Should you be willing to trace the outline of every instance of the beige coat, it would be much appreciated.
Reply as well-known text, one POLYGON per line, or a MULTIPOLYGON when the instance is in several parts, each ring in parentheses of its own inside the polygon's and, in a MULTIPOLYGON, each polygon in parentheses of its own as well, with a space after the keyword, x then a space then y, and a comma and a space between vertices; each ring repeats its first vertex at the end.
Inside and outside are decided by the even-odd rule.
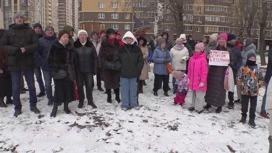
POLYGON ((148 54, 149 54, 147 45, 146 47, 140 47, 142 51, 143 54, 144 64, 142 71, 141 70, 140 80, 144 80, 148 79, 148 74, 150 67, 149 69, 149 64, 147 62, 148 54))

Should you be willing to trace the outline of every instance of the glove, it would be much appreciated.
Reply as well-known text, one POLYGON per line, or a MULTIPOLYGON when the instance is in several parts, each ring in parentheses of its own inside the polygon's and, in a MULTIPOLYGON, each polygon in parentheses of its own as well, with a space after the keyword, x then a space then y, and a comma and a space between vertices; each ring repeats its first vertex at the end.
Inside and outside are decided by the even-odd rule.
POLYGON ((201 82, 199 85, 199 87, 204 87, 204 83, 201 82))
POLYGON ((168 60, 166 59, 164 59, 164 63, 168 63, 168 60))
POLYGON ((183 59, 181 59, 180 63, 184 63, 186 61, 183 59))

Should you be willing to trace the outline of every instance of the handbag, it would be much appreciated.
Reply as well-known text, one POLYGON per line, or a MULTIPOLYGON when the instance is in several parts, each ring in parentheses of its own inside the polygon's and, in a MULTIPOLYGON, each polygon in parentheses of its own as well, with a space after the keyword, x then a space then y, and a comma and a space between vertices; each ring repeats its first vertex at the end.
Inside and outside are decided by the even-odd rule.
POLYGON ((168 63, 166 63, 166 67, 169 74, 171 74, 173 70, 172 71, 172 66, 168 63))
POLYGON ((57 80, 64 79, 68 77, 68 72, 64 70, 61 69, 57 71, 52 71, 52 75, 53 79, 57 80))

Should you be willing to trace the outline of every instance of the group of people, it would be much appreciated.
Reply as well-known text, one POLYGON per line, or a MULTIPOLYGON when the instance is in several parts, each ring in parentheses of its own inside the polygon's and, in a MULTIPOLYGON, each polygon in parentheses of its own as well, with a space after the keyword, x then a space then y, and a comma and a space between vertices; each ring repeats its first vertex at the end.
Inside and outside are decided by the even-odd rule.
MULTIPOLYGON (((67 114, 71 113, 68 105, 70 101, 79 100, 78 108, 83 108, 86 93, 88 105, 97 108, 93 99, 94 76, 96 76, 97 89, 104 92, 101 83, 103 79, 108 104, 112 102, 112 89, 114 93, 116 102, 121 103, 122 110, 133 109, 139 109, 138 94, 144 92, 143 87, 150 71, 148 57, 152 54, 151 60, 154 64, 154 85, 153 90, 154 96, 158 96, 158 90, 163 89, 165 96, 169 96, 169 84, 170 74, 173 78, 172 83, 175 104, 183 105, 188 91, 192 90, 192 106, 187 109, 199 113, 217 106, 216 113, 220 113, 225 103, 226 92, 229 100, 228 109, 234 109, 234 91, 226 81, 230 78, 234 81, 232 86, 237 85, 237 102, 242 103, 242 123, 246 122, 249 100, 250 104, 249 125, 255 126, 255 115, 257 102, 258 90, 264 82, 268 83, 272 73, 268 65, 265 80, 256 63, 256 48, 251 38, 245 38, 240 43, 234 34, 227 33, 213 34, 209 37, 209 41, 195 43, 191 36, 181 34, 173 46, 166 31, 160 37, 149 42, 143 37, 136 37, 129 30, 122 38, 119 31, 110 28, 106 31, 88 33, 84 30, 78 30, 76 39, 74 38, 75 32, 72 26, 66 26, 59 32, 57 37, 52 26, 48 26, 43 30, 41 25, 37 23, 32 28, 24 22, 24 16, 18 12, 14 17, 14 24, 10 25, 8 30, 1 32, 0 49, 0 106, 5 107, 9 104, 15 104, 15 117, 22 113, 22 107, 20 99, 20 93, 23 86, 21 81, 24 75, 28 88, 30 100, 30 110, 37 114, 41 111, 36 107, 37 99, 34 77, 35 74, 40 90, 38 97, 46 94, 48 99, 48 105, 54 105, 50 116, 55 117, 59 106, 64 103, 64 110, 67 114), (214 66, 209 64, 210 50, 225 51, 230 55, 230 62, 228 66, 214 66), (55 86, 53 95, 52 88, 52 77, 55 86), (6 102, 3 101, 6 96, 6 102)), ((265 108, 266 99, 264 95, 261 116, 268 118, 265 108)))

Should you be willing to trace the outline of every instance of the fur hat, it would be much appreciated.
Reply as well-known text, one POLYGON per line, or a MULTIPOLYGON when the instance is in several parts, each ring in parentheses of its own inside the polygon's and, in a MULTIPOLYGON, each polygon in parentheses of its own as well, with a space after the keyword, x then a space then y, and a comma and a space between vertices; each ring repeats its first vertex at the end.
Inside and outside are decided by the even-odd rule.
POLYGON ((218 39, 222 39, 221 38, 225 40, 226 42, 228 39, 228 34, 224 32, 222 33, 220 33, 218 37, 218 39))
POLYGON ((24 19, 25 18, 24 14, 20 13, 19 11, 18 13, 14 14, 14 19, 18 17, 22 17, 24 19))
POLYGON ((78 33, 78 37, 80 34, 81 33, 85 33, 87 36, 88 38, 88 34, 87 31, 82 29, 83 30, 79 30, 78 33))
POLYGON ((215 41, 219 40, 218 39, 218 33, 212 33, 214 34, 210 35, 210 38, 215 41))
POLYGON ((197 44, 196 43, 195 48, 198 48, 202 51, 204 51, 205 47, 204 43, 201 42, 197 44))

